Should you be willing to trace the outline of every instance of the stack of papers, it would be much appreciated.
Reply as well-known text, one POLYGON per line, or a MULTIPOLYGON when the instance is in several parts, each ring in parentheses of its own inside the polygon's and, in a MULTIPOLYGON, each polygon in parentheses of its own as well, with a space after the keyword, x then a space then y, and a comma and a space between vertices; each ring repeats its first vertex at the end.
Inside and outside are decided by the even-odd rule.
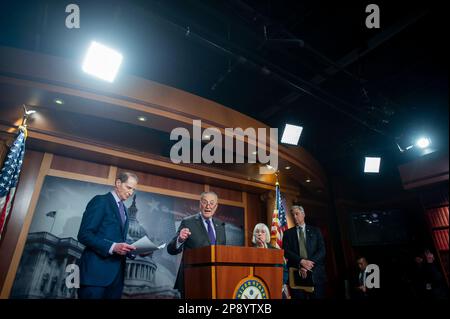
POLYGON ((137 248, 131 253, 136 254, 143 254, 152 252, 156 250, 163 249, 166 245, 165 243, 161 245, 158 246, 153 243, 147 236, 145 236, 133 243, 131 244, 137 248))

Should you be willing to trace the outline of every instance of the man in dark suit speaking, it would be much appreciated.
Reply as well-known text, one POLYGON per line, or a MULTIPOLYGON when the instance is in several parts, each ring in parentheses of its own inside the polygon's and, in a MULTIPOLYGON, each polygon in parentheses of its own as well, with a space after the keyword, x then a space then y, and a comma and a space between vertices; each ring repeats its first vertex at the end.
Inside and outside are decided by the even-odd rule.
POLYGON ((325 264, 325 247, 323 238, 319 229, 313 226, 306 225, 305 220, 305 212, 302 206, 293 205, 291 210, 296 226, 289 229, 283 234, 283 243, 284 255, 287 260, 287 266, 300 269, 301 275, 305 278, 309 271, 312 276, 314 287, 314 292, 310 295, 301 290, 293 289, 291 294, 292 298, 305 299, 308 297, 320 299, 325 297, 325 283, 326 279, 325 264))
MULTIPOLYGON (((183 219, 176 235, 167 246, 168 254, 175 255, 186 249, 190 249, 213 245, 226 245, 225 224, 213 218, 213 217, 218 207, 218 197, 216 193, 212 192, 205 192, 200 195, 200 213, 183 219)), ((183 299, 184 297, 184 278, 183 261, 182 259, 174 288, 179 290, 183 299)))
POLYGON ((128 230, 128 219, 126 207, 123 202, 129 198, 134 192, 138 182, 136 174, 122 171, 116 179, 114 189, 107 194, 95 196, 88 204, 83 215, 77 239, 86 246, 79 261, 80 273, 80 287, 77 294, 80 299, 121 299, 124 283, 124 275, 127 255, 131 257, 130 252, 136 248, 126 243, 126 238, 128 230))

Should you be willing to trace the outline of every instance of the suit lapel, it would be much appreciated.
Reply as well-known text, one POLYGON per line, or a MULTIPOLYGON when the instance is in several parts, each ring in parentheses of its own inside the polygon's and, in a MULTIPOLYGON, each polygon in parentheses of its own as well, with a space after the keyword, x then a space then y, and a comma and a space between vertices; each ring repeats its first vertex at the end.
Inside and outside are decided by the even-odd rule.
POLYGON ((207 231, 203 222, 203 220, 199 213, 196 218, 197 222, 197 227, 198 225, 201 234, 203 234, 204 239, 202 239, 210 244, 208 245, 211 245, 207 231))
MULTIPOLYGON (((125 213, 126 219, 125 223, 122 229, 123 233, 123 237, 125 241, 126 239, 127 234, 128 230, 129 220, 127 207, 124 204, 125 209, 125 213)), ((121 224, 122 226, 122 223, 121 224)))
POLYGON ((291 244, 292 244, 294 249, 292 250, 295 252, 299 255, 299 242, 298 231, 296 226, 295 225, 292 229, 292 234, 291 238, 292 240, 291 244))
POLYGON ((313 234, 307 224, 305 227, 306 235, 306 247, 308 255, 308 257, 309 257, 312 251, 312 241, 314 240, 313 235, 313 234))
POLYGON ((220 245, 223 244, 224 244, 224 230, 223 225, 222 225, 215 220, 213 218, 213 223, 215 228, 216 236, 216 244, 220 245))
MULTIPOLYGON (((119 225, 122 232, 123 233, 126 228, 122 225, 122 221, 120 215, 119 209, 114 197, 111 193, 108 193, 110 197, 110 207, 116 217, 116 220, 119 225)), ((127 218, 126 221, 125 226, 128 226, 128 217, 126 207, 125 208, 127 218)))

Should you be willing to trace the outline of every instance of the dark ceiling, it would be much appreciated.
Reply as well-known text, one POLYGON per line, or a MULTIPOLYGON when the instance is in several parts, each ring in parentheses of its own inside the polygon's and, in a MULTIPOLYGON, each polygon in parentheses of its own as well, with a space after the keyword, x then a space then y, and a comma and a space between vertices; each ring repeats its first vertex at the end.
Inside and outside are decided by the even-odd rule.
POLYGON ((400 153, 396 142, 404 148, 406 140, 425 133, 432 137, 433 145, 440 152, 448 152, 448 116, 447 33, 445 9, 431 1, 416 3, 409 1, 328 1, 235 0, 218 1, 167 1, 71 1, 79 5, 81 12, 81 29, 68 29, 64 26, 66 1, 2 1, 0 17, 0 45, 16 47, 81 61, 89 42, 93 39, 112 46, 124 54, 122 71, 175 87, 218 102, 280 129, 280 134, 285 123, 302 125, 304 129, 300 144, 321 162, 330 177, 347 179, 361 193, 383 192, 387 194, 400 187, 397 165, 419 155, 412 152, 400 153), (382 174, 368 177, 361 173, 365 154, 382 156, 382 174), (381 29, 369 29, 365 26, 366 6, 374 2, 380 7, 381 29))

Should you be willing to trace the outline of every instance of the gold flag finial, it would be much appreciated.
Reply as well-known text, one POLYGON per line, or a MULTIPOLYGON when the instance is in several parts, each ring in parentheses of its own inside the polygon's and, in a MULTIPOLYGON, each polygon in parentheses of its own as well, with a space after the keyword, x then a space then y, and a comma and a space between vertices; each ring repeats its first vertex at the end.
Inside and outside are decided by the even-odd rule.
POLYGON ((23 104, 23 112, 22 123, 19 127, 19 130, 24 132, 24 136, 26 140, 27 136, 27 123, 28 117, 32 114, 36 113, 36 111, 31 109, 27 109, 27 108, 26 104, 23 104))

